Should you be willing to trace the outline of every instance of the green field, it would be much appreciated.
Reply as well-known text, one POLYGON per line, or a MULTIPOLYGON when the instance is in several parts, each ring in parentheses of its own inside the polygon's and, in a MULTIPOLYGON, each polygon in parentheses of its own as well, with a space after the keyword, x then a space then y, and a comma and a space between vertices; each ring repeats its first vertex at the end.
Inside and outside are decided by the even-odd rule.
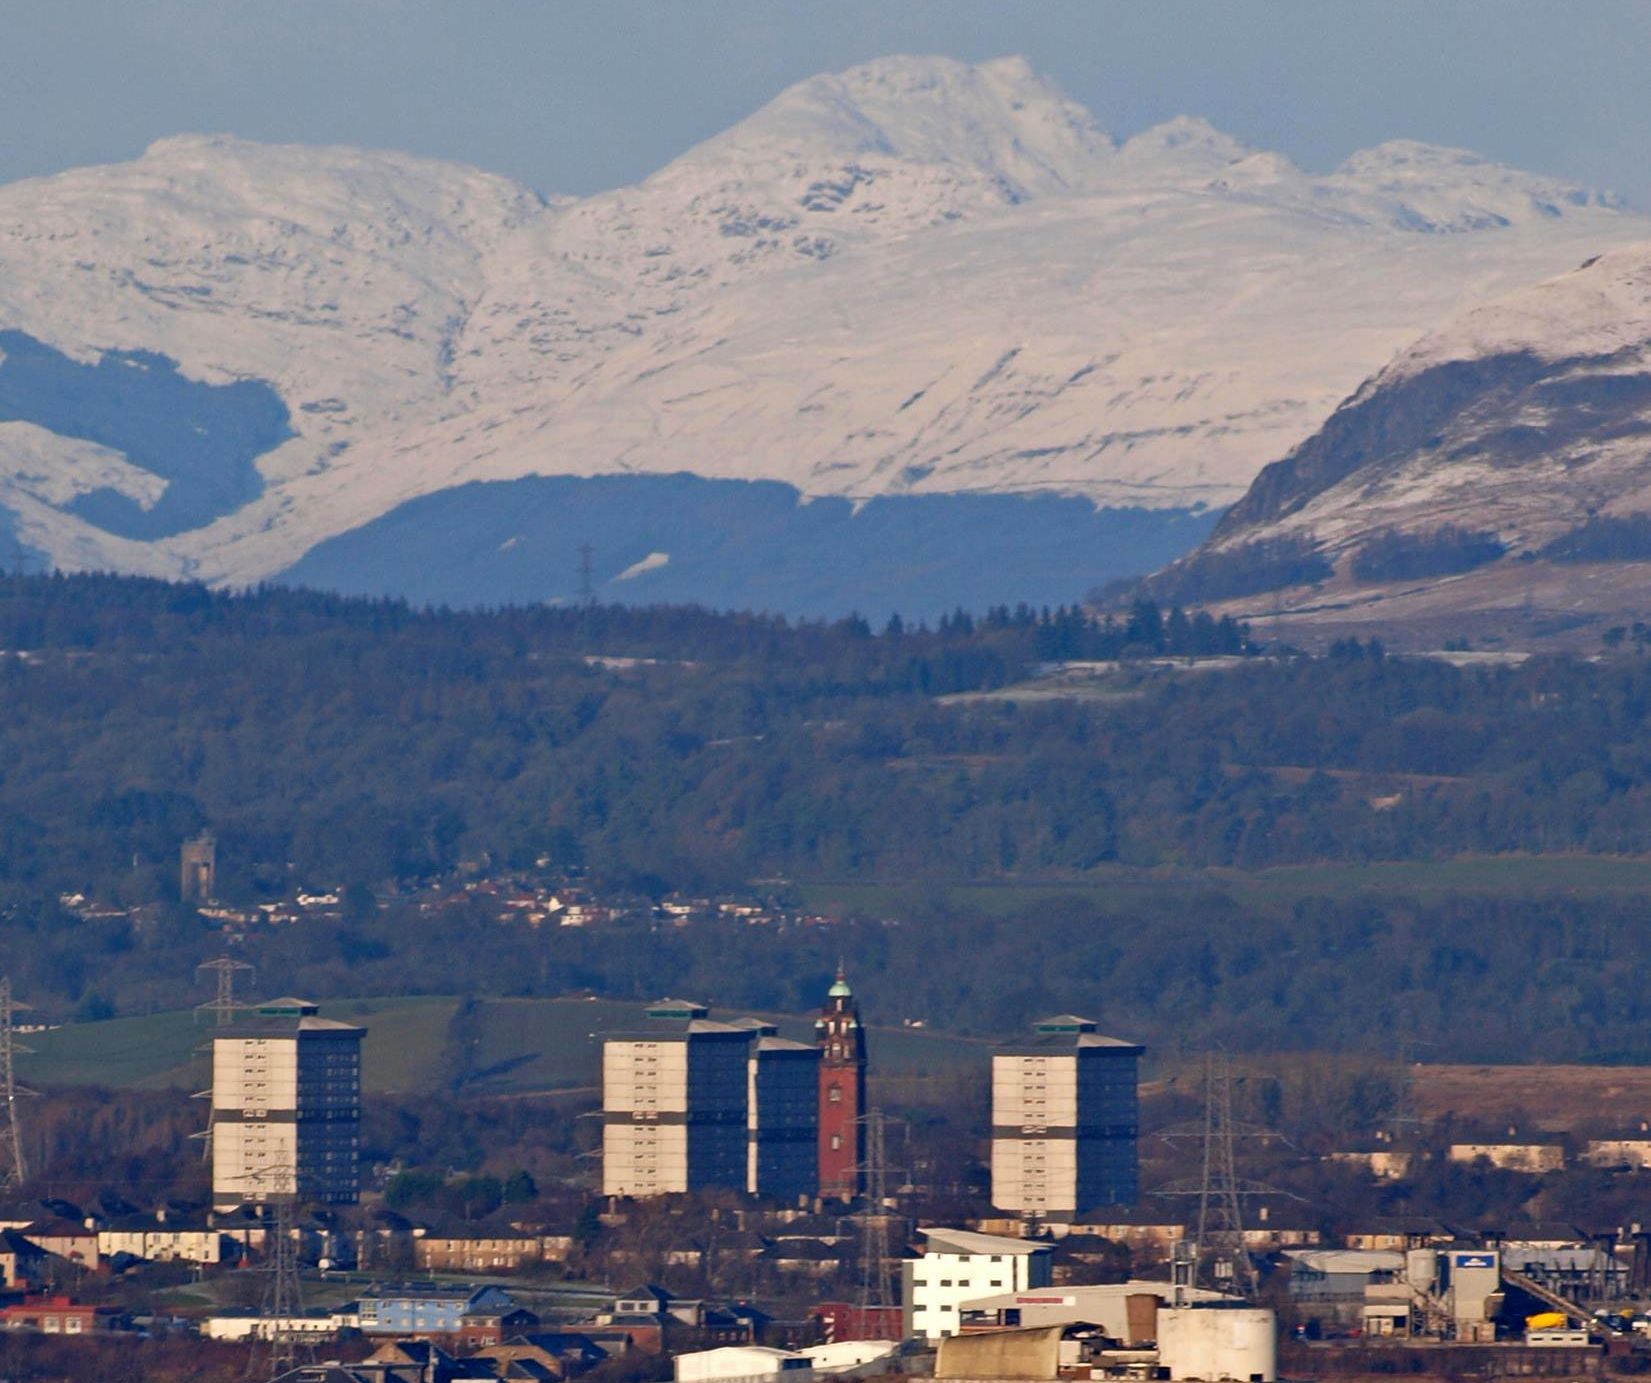
MULTIPOLYGON (((31 1053, 18 1056, 19 1073, 26 1082, 38 1086, 89 1085, 136 1089, 203 1088, 208 1079, 204 1045, 212 1035, 211 1019, 192 1010, 68 1025, 26 1037, 31 1053)), ((438 1068, 446 1040, 447 1025, 456 1004, 452 999, 416 997, 335 1000, 322 1005, 323 1015, 367 1026, 368 1034, 363 1053, 364 1084, 376 1092, 418 1088, 421 1070, 438 1068)))
MULTIPOLYGON (((609 1034, 647 1027, 642 1004, 585 998, 484 1000, 479 1003, 465 1076, 465 1088, 477 1092, 520 1093, 574 1089, 596 1090, 600 1074, 600 1039, 609 1034)), ((942 1075, 985 1061, 988 1042, 920 1029, 869 1027, 868 1040, 881 1074, 903 1078, 942 1075)), ((813 1040, 812 1016, 758 1014, 775 1022, 782 1036, 806 1042, 813 1040)), ((718 1012, 713 1017, 735 1017, 736 1012, 718 1012)))
MULTIPOLYGON (((360 1024, 368 1030, 363 1052, 363 1088, 374 1093, 415 1092, 459 1086, 468 1093, 527 1094, 597 1088, 600 1041, 606 1034, 645 1027, 642 1004, 582 998, 480 1000, 461 1019, 455 997, 425 996, 408 998, 347 998, 321 1002, 322 1015, 360 1024)), ((98 1086, 141 1089, 202 1089, 209 1081, 203 1046, 212 1035, 209 1023, 192 1011, 69 1025, 27 1037, 32 1052, 18 1058, 20 1076, 33 1087, 98 1086)), ((923 1029, 870 1028, 867 1036, 881 1075, 899 1079, 928 1078, 984 1066, 989 1043, 923 1029)), ((811 1041, 812 1017, 773 1016, 784 1036, 811 1041)))
POLYGON ((1463 856, 1433 861, 1310 864, 1255 870, 1104 867, 1064 879, 918 885, 852 881, 800 882, 798 892, 805 908, 875 916, 898 916, 941 899, 946 907, 983 916, 1017 915, 1059 897, 1090 898, 1115 913, 1148 912, 1212 888, 1253 902, 1290 902, 1305 896, 1381 893, 1424 899, 1456 894, 1522 897, 1549 895, 1651 895, 1651 857, 1560 855, 1463 856))

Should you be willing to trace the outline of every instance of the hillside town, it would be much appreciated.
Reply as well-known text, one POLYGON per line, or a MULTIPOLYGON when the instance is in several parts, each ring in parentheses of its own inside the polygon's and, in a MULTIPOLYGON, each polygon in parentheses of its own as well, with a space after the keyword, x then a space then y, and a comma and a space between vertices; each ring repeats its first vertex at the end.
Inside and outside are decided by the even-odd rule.
MULTIPOLYGON (((1651 1347, 1651 1233, 1636 1224, 1481 1220, 1468 1203, 1473 1178, 1504 1177, 1542 1187, 1579 1174, 1638 1183, 1651 1173, 1651 1119, 1609 1137, 1453 1131, 1444 1143, 1416 1123, 1315 1159, 1390 1192, 1434 1166, 1460 1168, 1464 1218, 1343 1211, 1251 1180, 1245 1144, 1277 1147, 1277 1136, 1234 1120, 1231 1071, 1220 1053, 1206 1058, 1188 1120, 1142 1133, 1142 1047, 1074 1014, 1054 1015, 992 1050, 985 1069, 989 1187, 950 1205, 905 1162, 895 1119, 872 1104, 875 1049, 848 974, 840 969, 815 1016, 813 1041, 787 1040, 768 1019, 713 1016, 707 1004, 667 997, 646 1007, 639 1028, 602 1037, 599 1165, 586 1185, 537 1186, 523 1173, 484 1203, 442 1220, 396 1210, 394 1193, 362 1186, 362 1027, 293 996, 233 1006, 210 1035, 210 1203, 139 1206, 106 1193, 80 1205, 49 1194, 0 1206, 0 1331, 91 1351, 120 1338, 185 1350, 291 1383, 432 1383, 452 1379, 735 1380, 829 1377, 1256 1379, 1444 1367, 1569 1376, 1643 1368, 1651 1347)), ((28 1184, 14 1113, 8 1171, 14 1187, 28 1184)))
MULTIPOLYGON (((185 841, 180 850, 178 897, 229 944, 241 944, 256 928, 336 923, 363 909, 405 909, 430 918, 452 913, 485 916, 502 925, 580 929, 618 923, 677 928, 721 924, 771 928, 776 931, 833 926, 842 918, 788 902, 783 880, 769 890, 711 894, 670 891, 656 897, 594 883, 582 870, 556 866, 548 856, 525 868, 502 869, 484 859, 462 860, 438 877, 412 876, 352 887, 335 882, 290 885, 279 898, 235 902, 219 895, 216 838, 208 831, 185 841)), ((154 904, 122 905, 79 890, 61 893, 57 901, 65 913, 84 921, 152 923, 159 910, 154 904)))

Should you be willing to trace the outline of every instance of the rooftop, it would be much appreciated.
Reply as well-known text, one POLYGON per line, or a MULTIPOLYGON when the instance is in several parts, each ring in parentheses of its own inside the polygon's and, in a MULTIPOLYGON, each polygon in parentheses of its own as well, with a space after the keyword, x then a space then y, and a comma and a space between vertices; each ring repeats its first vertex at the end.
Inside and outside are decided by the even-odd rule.
POLYGON ((1027 1256, 1041 1252, 1052 1252, 1052 1243, 984 1234, 966 1230, 942 1228, 919 1228, 916 1232, 926 1240, 928 1252, 974 1255, 1004 1255, 1027 1256))
POLYGON ((702 1019, 707 1017, 710 1011, 707 1005, 696 1002, 666 997, 651 1003, 645 1011, 649 1019, 681 1020, 702 1019))
POLYGON ((1076 1049, 1105 1049, 1124 1055, 1141 1055, 1145 1050, 1141 1045, 1125 1040, 1100 1034, 1090 1029, 1056 1028, 1047 1029, 1041 1026, 1031 1036, 1003 1043, 997 1050, 1004 1054, 1014 1054, 1019 1052, 1070 1051, 1076 1049))

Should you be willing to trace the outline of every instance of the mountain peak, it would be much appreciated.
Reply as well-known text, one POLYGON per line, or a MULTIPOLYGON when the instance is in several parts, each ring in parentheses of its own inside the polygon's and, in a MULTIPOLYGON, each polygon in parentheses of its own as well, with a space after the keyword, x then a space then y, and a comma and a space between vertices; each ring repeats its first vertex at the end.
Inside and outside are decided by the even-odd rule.
POLYGON ((1119 151, 1121 160, 1132 172, 1161 171, 1183 177, 1189 174, 1212 175, 1250 156, 1252 152, 1244 143, 1199 117, 1181 115, 1132 136, 1119 151))
POLYGON ((1496 166, 1491 161, 1471 150, 1410 139, 1394 139, 1353 153, 1342 163, 1337 172, 1352 177, 1384 176, 1435 179, 1442 173, 1458 169, 1482 169, 1496 166))
POLYGON ((1581 208, 1623 209, 1619 198, 1572 182, 1506 166, 1469 150, 1399 138, 1352 154, 1325 182, 1343 192, 1388 204, 1393 225, 1412 230, 1453 232, 1488 229, 1537 220, 1556 219, 1581 208))
POLYGON ((1087 187, 1114 152, 1113 141, 1084 107, 1072 101, 1021 57, 1010 56, 975 65, 944 57, 902 55, 877 59, 840 72, 812 77, 790 87, 746 120, 688 152, 675 165, 776 163, 811 164, 881 158, 916 164, 968 167, 1002 181, 1020 198, 1087 187))

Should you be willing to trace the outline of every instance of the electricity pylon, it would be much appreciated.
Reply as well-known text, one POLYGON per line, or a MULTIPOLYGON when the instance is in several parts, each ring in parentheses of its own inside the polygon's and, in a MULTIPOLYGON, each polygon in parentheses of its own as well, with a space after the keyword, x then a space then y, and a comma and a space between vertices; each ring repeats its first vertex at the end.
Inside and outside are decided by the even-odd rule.
MULTIPOLYGON (((196 1013, 210 1012, 216 1015, 215 1026, 220 1029, 229 1026, 241 1005, 236 1002, 234 995, 236 974, 244 972, 250 977, 254 970, 252 964, 224 955, 212 961, 200 963, 196 968, 196 975, 209 971, 216 974, 216 992, 215 999, 197 1006, 196 1013)), ((210 1161, 212 1153, 212 1142, 215 1125, 215 1105, 209 1105, 208 1126, 203 1135, 197 1135, 202 1141, 202 1162, 210 1161)), ((207 1090, 196 1094, 196 1098, 212 1098, 210 1083, 207 1090)), ((211 1053, 213 1044, 209 1043, 201 1049, 211 1053)), ((211 1071, 211 1063, 209 1054, 209 1076, 211 1071)))
POLYGON ((313 1345, 307 1336, 292 1323, 302 1316, 303 1306, 295 1228, 296 1176, 290 1165, 247 1174, 252 1182, 271 1182, 275 1191, 264 1200, 267 1240, 266 1267, 267 1280, 260 1309, 261 1319, 248 1360, 247 1374, 250 1379, 260 1374, 273 1381, 313 1358, 313 1345), (273 1219, 267 1214, 273 1208, 273 1219))
POLYGON ((1226 1278, 1241 1295, 1254 1296, 1256 1285, 1254 1268, 1245 1244, 1239 1185, 1235 1167, 1234 1129, 1231 1102, 1231 1071, 1225 1051, 1206 1057, 1205 1125, 1200 1194, 1194 1248, 1195 1262, 1209 1262, 1217 1284, 1226 1278))
POLYGON ((1201 1175, 1196 1181, 1173 1182, 1155 1191, 1154 1195, 1199 1197, 1193 1239, 1183 1255, 1189 1285, 1196 1285, 1200 1276, 1215 1290, 1252 1297, 1257 1289, 1255 1270, 1247 1248, 1241 1202, 1244 1196, 1275 1196, 1285 1194, 1268 1185, 1240 1178, 1236 1172, 1235 1142, 1237 1137, 1278 1137, 1269 1131, 1238 1125, 1233 1118, 1230 1062, 1224 1050, 1205 1054, 1203 1109, 1201 1122, 1165 1131, 1165 1136, 1197 1136, 1201 1143, 1201 1175))
POLYGON ((0 1134, 0 1190, 14 1190, 25 1183, 28 1173, 24 1153, 19 1108, 19 1096, 32 1093, 17 1084, 14 1068, 15 1054, 30 1051, 15 1040, 15 1013, 30 1007, 14 999, 9 976, 0 979, 0 1076, 6 1108, 6 1123, 0 1134))
POLYGON ((865 1126, 866 1160, 857 1167, 864 1190, 863 1206, 860 1216, 860 1306, 862 1313, 873 1307, 888 1307, 896 1304, 889 1265, 891 1253, 888 1228, 887 1187, 886 1117, 881 1109, 873 1108, 857 1121, 865 1126))
POLYGON ((210 1012, 216 1015, 215 1026, 224 1027, 232 1023, 236 1010, 242 1006, 237 1004, 234 995, 236 973, 245 972, 250 977, 254 970, 252 964, 224 955, 212 961, 203 962, 196 967, 197 975, 206 970, 216 974, 216 994, 214 999, 197 1006, 197 1013, 210 1012))

